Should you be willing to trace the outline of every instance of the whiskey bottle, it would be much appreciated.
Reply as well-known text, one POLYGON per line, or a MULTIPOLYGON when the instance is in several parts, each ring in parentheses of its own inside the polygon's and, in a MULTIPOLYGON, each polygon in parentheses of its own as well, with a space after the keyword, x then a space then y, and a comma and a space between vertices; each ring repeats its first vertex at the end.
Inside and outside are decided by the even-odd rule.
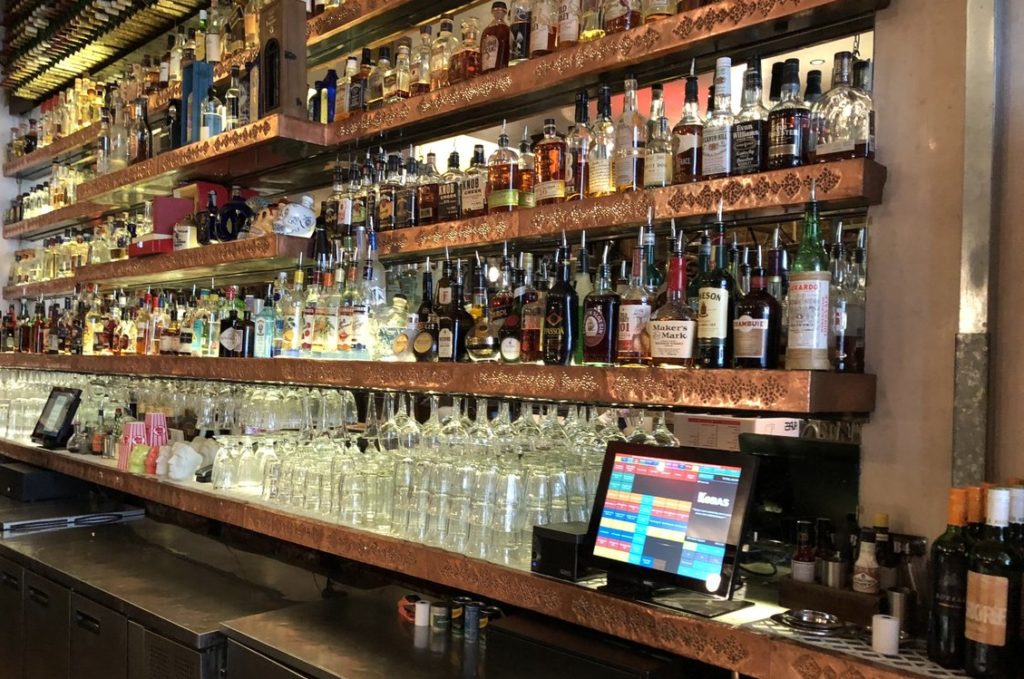
POLYGON ((808 163, 810 135, 810 109, 800 96, 799 59, 788 59, 784 62, 780 101, 771 109, 768 120, 769 124, 768 165, 769 169, 779 169, 799 166, 808 163))
POLYGON ((520 268, 516 270, 517 281, 513 293, 514 299, 511 312, 498 330, 498 343, 501 361, 508 363, 518 363, 521 359, 522 335, 524 324, 525 307, 528 302, 536 300, 536 291, 533 287, 533 270, 532 256, 528 253, 520 253, 520 268))
POLYGON ((645 330, 650 347, 651 358, 653 365, 680 367, 693 367, 695 360, 695 347, 697 332, 697 322, 693 311, 686 303, 686 265, 684 245, 684 236, 680 233, 673 243, 672 254, 669 264, 668 285, 665 302, 653 312, 645 330))
POLYGON ((584 297, 582 342, 583 346, 583 365, 610 366, 616 363, 620 297, 612 288, 611 269, 608 260, 610 245, 606 243, 596 279, 596 289, 584 297))
POLYGON ((492 21, 483 31, 481 35, 481 66, 480 70, 482 74, 507 67, 510 59, 510 39, 511 33, 506 18, 508 10, 506 2, 499 0, 491 5, 492 21))
POLYGON ((707 230, 704 230, 699 241, 698 248, 697 268, 696 275, 689 280, 686 293, 686 303, 696 312, 699 306, 699 283, 702 275, 711 270, 711 254, 712 250, 711 243, 707 230))
POLYGON ((558 16, 556 0, 532 0, 530 44, 529 57, 534 58, 548 54, 555 50, 558 34, 558 16))
POLYGON ((461 203, 461 195, 464 176, 459 167, 460 163, 458 151, 452 151, 449 157, 447 171, 442 175, 438 190, 438 221, 443 222, 458 220, 462 218, 461 203))
POLYGON ((469 360, 466 343, 468 336, 474 325, 472 317, 465 309, 465 300, 463 294, 462 260, 457 260, 455 267, 455 276, 452 286, 452 300, 450 304, 439 309, 438 351, 438 361, 443 362, 464 362, 469 360))
POLYGON ((421 167, 417 185, 418 211, 418 216, 417 220, 420 225, 429 225, 438 222, 439 206, 439 199, 441 176, 436 169, 436 157, 434 153, 428 153, 426 162, 421 167))
POLYGON ((525 363, 536 363, 543 360, 542 334, 544 323, 544 316, 546 309, 546 298, 549 287, 546 264, 546 260, 541 260, 538 270, 536 279, 532 281, 532 271, 527 270, 526 274, 528 278, 523 298, 522 311, 522 327, 520 335, 520 360, 525 363))
POLYGON ((812 107, 822 98, 822 86, 821 88, 822 72, 816 69, 808 72, 804 93, 804 99, 807 104, 812 107))
POLYGON ((853 54, 844 51, 836 54, 833 70, 832 88, 812 107, 811 122, 812 139, 810 152, 813 161, 822 162, 850 158, 874 158, 873 104, 870 97, 860 89, 852 86, 853 54))
POLYGON ((536 165, 527 126, 524 125, 523 133, 519 148, 519 165, 517 174, 519 203, 519 208, 532 208, 536 206, 536 165))
POLYGON ((436 91, 449 85, 449 70, 451 58, 459 46, 459 41, 453 36, 454 26, 452 15, 443 15, 440 22, 440 28, 438 36, 431 45, 430 68, 430 91, 436 91))
POLYGON ((637 108, 637 80, 629 73, 625 81, 624 110, 615 125, 615 152, 614 175, 616 190, 620 192, 638 191, 644 187, 644 151, 646 143, 646 120, 637 108))
POLYGON ((554 204, 564 201, 566 195, 567 161, 567 145, 558 135, 553 117, 544 120, 544 137, 537 145, 534 151, 536 176, 535 195, 536 205, 542 205, 554 204))
POLYGON ((703 171, 702 175, 705 179, 729 176, 732 171, 732 129, 734 120, 731 104, 731 58, 721 56, 716 63, 715 80, 714 109, 705 123, 703 134, 702 157, 703 171))
POLYGON ((412 155, 412 150, 410 147, 409 156, 400 172, 400 178, 395 200, 395 228, 400 229, 412 227, 417 225, 418 205, 418 163, 412 155))
POLYGON ((430 26, 425 26, 420 29, 420 43, 416 48, 411 57, 410 70, 411 92, 412 96, 422 95, 430 92, 431 54, 432 30, 430 26))
POLYGON ((786 368, 797 370, 828 370, 830 366, 828 352, 829 330, 829 292, 830 278, 828 257, 821 242, 819 209, 816 199, 816 187, 812 181, 811 200, 804 211, 804 227, 801 241, 790 271, 787 309, 788 329, 786 368))
POLYGON ((489 313, 492 325, 492 333, 498 336, 501 328, 512 313, 515 306, 515 298, 512 283, 512 263, 508 256, 507 242, 502 256, 501 275, 498 289, 489 301, 489 313))
POLYGON ((650 346, 646 343, 645 328, 651 317, 652 307, 652 300, 647 288, 647 267, 643 255, 643 246, 646 229, 641 225, 633 252, 629 286, 622 292, 619 313, 618 336, 616 362, 627 366, 648 365, 650 361, 650 346))
POLYGON ((669 120, 665 115, 663 92, 663 87, 659 84, 652 86, 652 96, 650 117, 647 126, 647 145, 645 149, 644 174, 644 188, 652 188, 668 186, 673 183, 674 157, 672 145, 673 137, 669 120))
POLYGON ((698 305, 697 309, 698 329, 698 366, 704 368, 728 368, 732 365, 733 345, 733 332, 732 321, 735 316, 734 310, 736 285, 727 269, 727 248, 725 244, 725 230, 720 202, 716 229, 717 235, 716 260, 714 269, 701 275, 698 280, 698 305))
POLYGON ((532 0, 511 0, 510 15, 510 64, 522 63, 528 59, 531 45, 531 30, 532 22, 531 18, 532 6, 532 0))
POLYGON ((603 9, 603 25, 606 35, 625 31, 636 27, 642 24, 641 0, 604 0, 603 9))
POLYGON ((385 77, 391 67, 390 60, 390 48, 386 47, 381 47, 378 51, 378 57, 376 65, 370 74, 367 81, 367 91, 366 100, 367 108, 372 110, 379 108, 384 104, 385 98, 385 77))
POLYGON ((347 111, 354 112, 366 110, 368 101, 367 96, 367 87, 369 78, 372 71, 372 51, 368 48, 363 48, 361 54, 361 64, 358 72, 349 78, 348 89, 348 98, 347 111))
POLYGON ((487 211, 486 191, 488 178, 488 170, 483 144, 476 144, 474 148, 473 160, 469 168, 464 172, 461 197, 462 214, 463 218, 477 217, 486 215, 487 211))
POLYGON ((570 252, 563 232, 563 244, 556 257, 560 254, 560 275, 546 296, 544 320, 541 339, 544 365, 570 365, 573 358, 577 341, 578 324, 577 319, 579 301, 571 282, 570 252))
POLYGON ((581 0, 557 0, 558 25, 557 30, 557 50, 567 49, 576 45, 579 41, 581 22, 581 0))
POLYGON ((768 112, 762 104, 762 86, 759 60, 755 66, 748 62, 748 67, 744 74, 744 89, 741 109, 735 119, 732 132, 733 141, 732 175, 741 175, 763 171, 766 167, 766 150, 768 139, 768 112))
POLYGON ((587 195, 591 197, 602 197, 616 193, 615 175, 613 167, 615 152, 616 127, 611 117, 611 87, 607 84, 600 84, 598 92, 597 117, 591 130, 592 142, 588 158, 589 171, 587 195))
POLYGON ((574 124, 566 138, 567 157, 566 200, 581 200, 587 196, 589 177, 589 154, 592 143, 592 135, 589 125, 589 98, 586 90, 582 90, 577 93, 576 98, 574 124))
POLYGON ((519 157, 509 146, 509 139, 504 120, 498 142, 498 149, 488 158, 488 213, 515 211, 519 206, 519 157))
POLYGON ((931 592, 931 603, 927 635, 927 650, 929 659, 947 669, 963 668, 965 639, 964 635, 966 606, 967 566, 971 546, 966 534, 966 490, 962 488, 952 488, 949 493, 947 528, 932 544, 930 556, 931 592))
POLYGON ((647 23, 667 18, 675 12, 674 8, 674 4, 672 0, 643 0, 643 6, 644 22, 647 23))
POLYGON ((750 274, 750 291, 736 302, 735 317, 733 324, 734 368, 774 369, 778 367, 779 347, 779 340, 781 332, 781 306, 777 300, 768 293, 766 286, 766 274, 762 264, 762 247, 758 244, 755 256, 755 263, 750 274))
POLYGON ((481 62, 480 47, 478 41, 479 29, 476 17, 471 17, 462 22, 462 42, 457 51, 453 54, 449 63, 449 84, 454 84, 472 79, 480 74, 481 62))

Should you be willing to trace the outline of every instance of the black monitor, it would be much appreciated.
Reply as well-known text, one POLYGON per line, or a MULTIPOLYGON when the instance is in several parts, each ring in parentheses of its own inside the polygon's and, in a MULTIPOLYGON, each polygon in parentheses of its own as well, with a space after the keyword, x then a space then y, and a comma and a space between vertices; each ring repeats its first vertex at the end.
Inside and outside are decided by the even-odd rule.
POLYGON ((81 390, 57 387, 52 389, 50 394, 31 436, 31 440, 49 449, 60 448, 66 445, 71 435, 73 428, 72 424, 80 402, 81 390))
MULTIPOLYGON (((743 528, 757 467, 756 457, 733 452, 651 446, 613 442, 608 445, 585 544, 586 553, 594 565, 609 572, 609 591, 673 606, 670 600, 658 601, 665 588, 679 588, 717 599, 730 599, 743 528)), ((727 611, 717 607, 714 613, 695 610, 708 616, 727 611)), ((694 609, 681 603, 677 608, 694 609)))

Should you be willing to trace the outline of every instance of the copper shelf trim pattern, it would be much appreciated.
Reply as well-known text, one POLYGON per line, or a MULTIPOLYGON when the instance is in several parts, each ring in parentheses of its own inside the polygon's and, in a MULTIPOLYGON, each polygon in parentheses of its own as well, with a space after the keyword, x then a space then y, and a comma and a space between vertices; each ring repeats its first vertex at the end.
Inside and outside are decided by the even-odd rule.
POLYGON ((110 209, 109 205, 102 204, 80 199, 79 201, 69 206, 55 210, 45 214, 9 224, 3 225, 3 237, 7 239, 23 237, 58 229, 61 225, 79 223, 97 218, 110 209))
POLYGON ((375 17, 386 9, 390 9, 414 2, 416 0, 346 0, 341 6, 326 11, 308 20, 306 26, 307 45, 313 45, 323 41, 343 27, 347 28, 375 17))
POLYGON ((42 148, 7 162, 3 165, 3 173, 5 177, 17 177, 28 172, 44 168, 63 155, 92 143, 98 138, 101 125, 94 123, 65 136, 42 148))
POLYGON ((809 414, 816 413, 869 413, 875 406, 875 379, 873 375, 781 370, 679 370, 660 368, 607 368, 493 364, 405 363, 362 361, 329 361, 294 359, 236 359, 165 356, 66 356, 39 354, 0 354, 0 368, 26 368, 86 373, 141 375, 252 383, 291 384, 388 391, 463 393, 488 397, 605 404, 640 404, 658 407, 809 414))
POLYGON ((193 484, 177 484, 117 470, 112 462, 50 451, 0 438, 0 453, 20 461, 40 466, 186 512, 361 563, 418 578, 508 604, 761 679, 823 679, 834 676, 849 679, 899 679, 918 675, 902 672, 863 660, 740 627, 687 615, 612 596, 582 586, 470 558, 431 547, 297 515, 193 484))

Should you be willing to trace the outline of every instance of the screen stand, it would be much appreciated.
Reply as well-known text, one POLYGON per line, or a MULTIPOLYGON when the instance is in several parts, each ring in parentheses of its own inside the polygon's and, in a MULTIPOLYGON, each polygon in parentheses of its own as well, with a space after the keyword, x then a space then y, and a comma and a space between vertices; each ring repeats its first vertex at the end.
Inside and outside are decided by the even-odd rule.
POLYGON ((658 585, 649 581, 631 577, 626 574, 609 572, 606 584, 598 590, 620 597, 634 599, 708 618, 714 618, 753 605, 753 602, 720 598, 683 588, 658 585))

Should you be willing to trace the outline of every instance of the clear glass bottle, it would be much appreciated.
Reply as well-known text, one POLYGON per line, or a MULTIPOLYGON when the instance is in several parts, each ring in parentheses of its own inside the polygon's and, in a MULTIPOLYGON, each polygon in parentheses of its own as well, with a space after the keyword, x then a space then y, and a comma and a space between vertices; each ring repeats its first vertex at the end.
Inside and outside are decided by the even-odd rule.
POLYGON ((629 73, 625 81, 624 106, 623 111, 615 125, 615 149, 614 178, 617 192, 625 192, 641 190, 644 185, 644 155, 646 143, 647 121, 637 108, 637 80, 629 73))
POLYGON ((506 18, 508 11, 506 2, 499 0, 491 5, 492 21, 483 31, 481 38, 481 65, 480 72, 485 73, 507 67, 509 63, 510 53, 511 31, 506 18))
POLYGON ((223 105, 212 86, 208 91, 206 96, 201 103, 201 114, 200 141, 209 139, 221 133, 223 129, 223 105))
POLYGON ((643 14, 641 10, 641 0, 605 0, 603 6, 603 26, 606 34, 613 34, 635 28, 643 23, 643 14))
POLYGON ((616 192, 614 165, 616 137, 616 128, 611 116, 611 87, 607 84, 600 84, 598 91, 597 116, 591 128, 592 142, 588 158, 589 172, 587 197, 601 197, 611 195, 616 192))
POLYGON ((531 24, 529 57, 534 58, 548 54, 554 51, 557 43, 559 18, 557 0, 533 0, 531 8, 531 24))
POLYGON ((534 189, 536 204, 541 205, 555 204, 564 201, 566 196, 566 180, 569 175, 568 164, 567 143, 558 135, 554 118, 547 118, 544 122, 544 137, 536 146, 534 150, 536 181, 534 189))
POLYGON ((467 81, 475 77, 480 73, 481 63, 480 47, 478 42, 479 30, 477 19, 469 16, 462 24, 462 44, 452 56, 449 65, 449 84, 467 81))
POLYGON ((590 174, 589 157, 590 150, 593 140, 589 122, 589 98, 586 90, 580 90, 576 96, 574 126, 570 129, 565 142, 568 155, 566 169, 566 200, 582 200, 587 194, 590 174))
POLYGON ((408 99, 411 95, 411 78, 410 55, 409 47, 405 45, 400 45, 397 49, 397 53, 396 62, 393 71, 393 83, 385 82, 386 90, 385 97, 388 102, 393 102, 402 99, 408 99))
POLYGON ((489 213, 515 211, 519 205, 518 177, 519 169, 519 158, 515 151, 509 148, 509 138, 504 120, 498 142, 498 149, 488 157, 488 196, 487 200, 489 213))
POLYGON ((454 22, 451 15, 444 15, 441 19, 438 37, 433 42, 431 46, 430 69, 430 91, 435 91, 449 85, 449 67, 452 56, 458 49, 460 44, 453 34, 454 28, 454 22))
POLYGON ((532 11, 532 0, 511 0, 510 13, 510 64, 515 64, 523 62, 529 58, 531 43, 532 11))
POLYGON ((651 113, 647 126, 647 141, 645 149, 644 170, 644 188, 652 188, 668 186, 673 183, 674 159, 673 146, 673 136, 670 122, 666 116, 663 95, 663 87, 659 84, 655 84, 652 89, 651 113))
POLYGON ((681 119, 673 129, 673 151, 675 158, 673 177, 674 183, 687 183, 701 180, 703 168, 702 160, 704 123, 699 110, 699 95, 698 78, 692 74, 686 78, 685 97, 681 119))
POLYGON ((862 90, 852 85, 853 55, 847 51, 836 53, 833 68, 832 86, 812 108, 811 128, 812 132, 811 155, 814 162, 824 162, 849 158, 874 158, 874 120, 872 99, 862 90))
POLYGON ((644 331, 650 319, 652 310, 652 300, 647 288, 647 267, 643 257, 643 249, 641 245, 644 241, 645 227, 641 226, 633 252, 631 272, 629 285, 621 295, 616 354, 616 362, 622 365, 648 365, 650 361, 650 345, 644 342, 644 331))
POLYGON ((599 39, 605 36, 605 31, 602 18, 603 0, 581 0, 580 38, 580 42, 587 42, 599 39))
POLYGON ((819 206, 816 201, 816 186, 812 182, 812 197, 805 209, 803 231, 799 248, 790 268, 787 308, 788 334, 786 350, 785 369, 800 370, 830 370, 828 347, 829 335, 828 329, 830 273, 828 256, 821 242, 819 206))
POLYGON ((768 169, 779 169, 799 166, 808 163, 810 151, 810 127, 811 113, 809 107, 800 96, 799 59, 788 59, 784 62, 781 90, 781 99, 770 111, 769 120, 768 169))
POLYGON ((767 166, 768 124, 768 111, 762 103, 762 83, 759 60, 755 63, 749 63, 744 75, 744 89, 741 109, 735 118, 732 133, 732 175, 741 175, 763 171, 767 166))
POLYGON ((428 26, 421 27, 420 42, 413 51, 410 61, 410 89, 412 96, 429 93, 431 89, 431 55, 432 29, 428 26))
POLYGON ((703 178, 708 179, 729 176, 732 171, 732 130, 734 119, 731 102, 731 58, 721 57, 716 61, 714 110, 704 125, 702 151, 703 178))
POLYGON ((389 47, 381 47, 378 51, 378 57, 377 62, 367 81, 367 108, 372 110, 380 107, 384 104, 385 98, 385 76, 391 67, 390 60, 391 55, 389 47))
POLYGON ((229 131, 235 129, 241 124, 240 113, 240 99, 241 95, 239 83, 239 68, 236 64, 231 67, 229 84, 224 96, 224 131, 229 131))
POLYGON ((462 218, 479 217, 487 214, 487 194, 488 169, 483 144, 476 144, 474 148, 474 155, 470 167, 465 171, 462 182, 461 201, 462 218))

